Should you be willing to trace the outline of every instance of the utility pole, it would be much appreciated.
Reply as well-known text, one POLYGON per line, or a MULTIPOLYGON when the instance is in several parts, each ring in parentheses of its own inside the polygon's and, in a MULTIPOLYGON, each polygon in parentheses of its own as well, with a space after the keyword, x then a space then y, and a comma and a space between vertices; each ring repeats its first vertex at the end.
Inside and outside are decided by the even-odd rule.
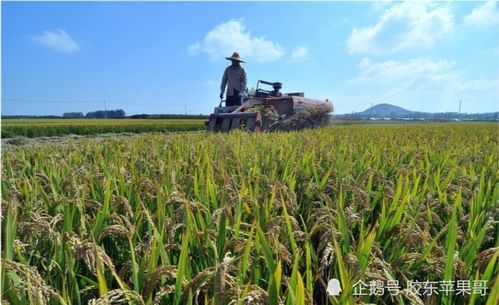
POLYGON ((106 100, 104 100, 105 115, 105 119, 109 118, 107 116, 107 109, 106 100))
POLYGON ((372 119, 373 104, 374 103, 371 103, 370 114, 370 119, 372 119))
POLYGON ((185 114, 187 117, 187 107, 185 103, 184 106, 185 114))
POLYGON ((460 99, 459 106, 458 119, 460 122, 461 118, 461 114, 460 116, 461 112, 462 99, 460 99))

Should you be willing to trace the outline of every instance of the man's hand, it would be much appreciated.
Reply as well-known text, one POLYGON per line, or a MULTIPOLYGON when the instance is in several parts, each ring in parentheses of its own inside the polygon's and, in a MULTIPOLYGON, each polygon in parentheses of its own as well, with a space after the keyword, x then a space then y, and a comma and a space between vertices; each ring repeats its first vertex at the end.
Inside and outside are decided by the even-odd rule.
POLYGON ((220 94, 220 98, 222 101, 223 97, 223 93, 220 94))

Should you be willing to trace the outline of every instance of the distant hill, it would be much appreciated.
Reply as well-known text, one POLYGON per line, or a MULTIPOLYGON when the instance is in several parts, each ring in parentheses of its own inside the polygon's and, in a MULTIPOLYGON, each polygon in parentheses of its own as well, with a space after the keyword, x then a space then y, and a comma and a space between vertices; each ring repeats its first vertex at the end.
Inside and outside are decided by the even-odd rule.
POLYGON ((393 105, 386 103, 381 103, 383 104, 378 104, 365 110, 365 111, 357 113, 357 115, 363 115, 384 116, 392 116, 390 115, 405 116, 410 114, 414 111, 410 111, 398 106, 393 105))
POLYGON ((333 115, 334 118, 359 120, 374 119, 384 119, 407 120, 421 120, 440 121, 463 120, 480 120, 495 121, 499 120, 499 112, 483 113, 474 113, 474 114, 451 112, 434 113, 411 111, 398 106, 385 103, 380 103, 361 112, 357 112, 350 114, 343 114, 333 115))

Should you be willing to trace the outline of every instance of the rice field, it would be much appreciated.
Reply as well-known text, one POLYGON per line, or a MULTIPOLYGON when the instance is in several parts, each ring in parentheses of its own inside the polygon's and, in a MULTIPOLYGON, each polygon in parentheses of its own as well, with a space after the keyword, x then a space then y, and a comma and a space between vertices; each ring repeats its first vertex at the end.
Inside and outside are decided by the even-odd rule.
POLYGON ((23 137, 33 138, 51 136, 80 135, 93 135, 105 133, 139 133, 165 131, 171 132, 203 130, 205 128, 203 119, 2 119, 2 138, 23 137))
POLYGON ((18 146, 2 153, 2 304, 242 304, 297 305, 312 304, 473 304, 496 305, 499 297, 498 261, 499 249, 499 183, 498 124, 458 123, 376 126, 337 126, 299 132, 264 134, 250 134, 240 131, 229 134, 146 134, 134 137, 115 137, 99 141, 87 138, 37 146, 18 146), (342 291, 331 292, 329 285, 334 278, 342 291))

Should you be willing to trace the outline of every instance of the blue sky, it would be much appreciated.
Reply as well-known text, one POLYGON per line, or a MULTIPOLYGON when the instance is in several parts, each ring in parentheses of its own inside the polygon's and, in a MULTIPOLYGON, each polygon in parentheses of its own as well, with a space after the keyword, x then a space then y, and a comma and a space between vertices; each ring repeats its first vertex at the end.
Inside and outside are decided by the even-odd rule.
POLYGON ((285 92, 304 91, 308 97, 332 100, 337 114, 361 111, 376 103, 390 103, 417 111, 457 111, 460 98, 463 112, 486 112, 499 111, 499 5, 497 1, 473 2, 436 2, 428 1, 390 2, 375 1, 371 2, 44 2, 2 2, 2 115, 29 114, 42 115, 76 111, 87 112, 104 108, 104 100, 108 109, 124 109, 127 114, 148 113, 210 113, 218 103, 220 81, 224 68, 230 63, 223 58, 237 50, 245 61, 249 87, 255 86, 258 79, 283 82, 285 92))

